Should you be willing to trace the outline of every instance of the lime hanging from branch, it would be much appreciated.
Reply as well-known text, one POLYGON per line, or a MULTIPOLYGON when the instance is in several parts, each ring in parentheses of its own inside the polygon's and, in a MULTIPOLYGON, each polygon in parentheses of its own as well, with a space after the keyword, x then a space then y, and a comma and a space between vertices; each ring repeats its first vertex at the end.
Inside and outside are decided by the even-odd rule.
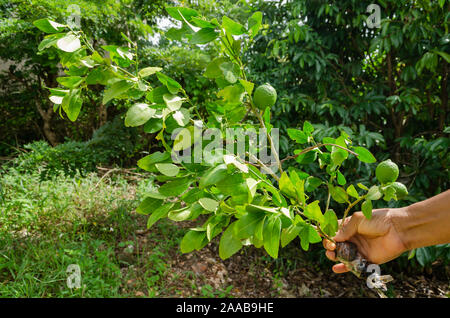
POLYGON ((396 192, 397 199, 400 200, 407 196, 408 195, 408 191, 405 185, 399 182, 394 182, 392 185, 396 192))
POLYGON ((268 107, 272 107, 275 103, 277 98, 277 94, 276 90, 269 84, 267 83, 257 87, 254 93, 253 100, 254 103, 257 108, 261 110, 264 110, 268 107))
POLYGON ((378 165, 375 172, 378 180, 379 181, 383 184, 394 182, 396 181, 399 175, 399 170, 397 165, 389 159, 384 161, 379 164, 378 165))

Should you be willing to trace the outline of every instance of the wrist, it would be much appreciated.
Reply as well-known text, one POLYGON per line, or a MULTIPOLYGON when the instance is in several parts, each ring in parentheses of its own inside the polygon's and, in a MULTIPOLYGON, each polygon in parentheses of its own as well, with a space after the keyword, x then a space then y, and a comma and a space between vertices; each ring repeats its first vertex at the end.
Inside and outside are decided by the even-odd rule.
POLYGON ((404 207, 400 208, 393 208, 389 209, 389 217, 396 232, 399 238, 403 245, 404 252, 414 249, 415 245, 410 235, 409 236, 410 229, 413 225, 410 216, 408 207, 404 207))

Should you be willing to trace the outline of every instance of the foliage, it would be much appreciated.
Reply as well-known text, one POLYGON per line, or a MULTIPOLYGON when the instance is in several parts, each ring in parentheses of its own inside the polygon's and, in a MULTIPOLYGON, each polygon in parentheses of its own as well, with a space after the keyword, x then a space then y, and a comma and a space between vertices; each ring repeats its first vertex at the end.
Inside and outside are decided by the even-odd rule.
MULTIPOLYGON (((381 28, 369 28, 366 21, 370 13, 366 9, 374 2, 349 0, 339 1, 309 1, 305 0, 274 2, 256 0, 251 2, 254 7, 264 12, 264 29, 247 53, 248 65, 257 82, 271 82, 278 92, 280 102, 274 112, 274 125, 283 129, 293 125, 300 126, 305 119, 317 123, 315 133, 338 137, 341 130, 354 132, 354 141, 369 148, 381 160, 391 156, 401 169, 400 178, 408 187, 410 201, 422 200, 449 188, 448 124, 449 120, 448 101, 449 1, 380 1, 381 17, 381 28)), ((363 167, 346 162, 343 167, 360 175, 367 174, 363 167)), ((287 143, 281 142, 282 154, 291 151, 287 143)))
POLYGON ((176 32, 192 44, 206 44, 217 45, 218 56, 208 63, 204 76, 215 81, 218 87, 217 98, 207 104, 206 110, 200 113, 180 83, 163 73, 160 67, 151 66, 140 68, 136 43, 125 36, 132 48, 109 45, 102 46, 102 50, 97 50, 83 31, 43 19, 33 22, 40 30, 49 33, 40 45, 58 49, 66 74, 56 79, 63 87, 50 89, 50 98, 55 104, 55 111, 64 112, 72 122, 76 120, 83 105, 82 95, 94 84, 104 86, 103 105, 115 99, 125 99, 133 102, 125 115, 125 126, 143 126, 147 133, 157 133, 156 137, 164 148, 164 152, 156 151, 137 162, 139 167, 156 175, 155 187, 147 192, 144 199, 138 207, 137 212, 148 216, 148 227, 163 217, 177 221, 198 220, 200 215, 208 215, 206 222, 188 231, 180 243, 182 253, 200 249, 222 232, 218 252, 224 260, 251 243, 258 248, 263 247, 271 257, 277 258, 280 246, 284 247, 296 237, 300 237, 302 249, 308 250, 310 244, 321 241, 320 235, 331 238, 338 229, 337 215, 330 207, 330 202, 346 205, 344 217, 358 204, 363 203, 365 217, 371 218, 372 201, 396 199, 395 191, 389 183, 378 185, 351 184, 340 171, 344 161, 356 156, 363 165, 373 163, 377 160, 366 148, 352 144, 349 134, 342 130, 337 139, 325 135, 318 144, 313 136, 314 126, 306 120, 300 129, 287 129, 295 155, 280 159, 273 140, 270 107, 261 112, 254 105, 252 95, 255 84, 248 78, 246 69, 241 57, 243 52, 252 42, 262 27, 262 12, 253 12, 245 25, 224 16, 221 20, 204 18, 195 10, 182 7, 165 7, 170 16, 182 23, 176 32), (220 129, 220 140, 226 137, 226 128, 263 128, 277 169, 258 160, 251 162, 261 149, 250 143, 242 154, 227 150, 207 153, 209 142, 191 139, 191 132, 195 134, 199 127, 220 129), (194 143, 200 146, 202 153, 211 155, 210 159, 196 163, 174 160, 174 152, 189 148, 194 143), (310 175, 301 170, 302 165, 313 164, 322 171, 320 175, 310 175), (313 200, 312 192, 317 189, 327 194, 327 201, 313 200), (282 170, 288 160, 294 160, 298 163, 282 170), (174 141, 172 133, 180 127, 174 141))
MULTIPOLYGON (((49 16, 55 19, 73 24, 80 23, 84 30, 91 36, 124 45, 128 42, 120 35, 122 31, 145 45, 149 44, 148 37, 154 34, 152 27, 156 22, 156 17, 164 16, 163 4, 168 1, 142 0, 137 1, 123 0, 118 1, 110 0, 101 2, 81 0, 59 0, 55 1, 41 0, 0 0, 0 57, 2 61, 0 71, 0 115, 3 121, 0 129, 0 133, 4 142, 18 146, 45 137, 53 146, 67 138, 78 140, 90 139, 92 131, 106 123, 109 114, 112 119, 117 113, 111 113, 102 105, 94 86, 84 97, 85 106, 78 122, 70 125, 54 113, 46 88, 57 86, 56 77, 61 68, 54 62, 58 57, 58 52, 52 49, 44 51, 38 49, 38 45, 42 38, 40 31, 31 23, 35 20, 49 16)), ((10 147, 5 147, 2 143, 0 150, 4 155, 10 152, 10 147)), ((102 43, 93 43, 97 47, 102 43)))
POLYGON ((20 155, 9 164, 17 170, 26 173, 31 173, 35 171, 40 171, 41 179, 48 179, 61 174, 74 177, 77 173, 84 175, 89 172, 97 170, 97 166, 104 165, 121 164, 124 159, 133 156, 138 145, 137 139, 138 135, 137 130, 133 128, 125 128, 121 119, 118 116, 115 120, 106 124, 94 132, 92 139, 86 142, 68 141, 52 148, 46 141, 38 141, 24 146, 25 149, 29 151, 20 155))

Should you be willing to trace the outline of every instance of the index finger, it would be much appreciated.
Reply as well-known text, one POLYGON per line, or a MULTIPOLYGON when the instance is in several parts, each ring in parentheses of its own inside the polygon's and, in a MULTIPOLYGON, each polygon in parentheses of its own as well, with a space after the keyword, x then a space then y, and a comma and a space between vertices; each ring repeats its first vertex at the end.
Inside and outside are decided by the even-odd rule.
POLYGON ((336 244, 327 239, 323 239, 323 245, 325 249, 332 251, 336 249, 336 244))

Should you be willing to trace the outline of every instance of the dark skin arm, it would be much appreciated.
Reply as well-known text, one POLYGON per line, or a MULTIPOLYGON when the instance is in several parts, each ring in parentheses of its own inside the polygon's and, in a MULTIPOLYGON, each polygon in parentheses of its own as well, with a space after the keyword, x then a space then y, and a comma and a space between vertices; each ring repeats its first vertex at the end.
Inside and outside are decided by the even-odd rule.
MULTIPOLYGON (((371 263, 382 264, 396 258, 406 251, 421 247, 449 243, 450 239, 450 190, 447 191, 424 201, 416 203, 407 207, 394 209, 382 209, 374 210, 370 220, 366 219, 361 212, 357 212, 344 220, 344 225, 334 238, 336 242, 350 241, 356 244, 360 253, 366 257, 371 263)), ((331 260, 335 261, 335 244, 324 238, 323 243, 326 250, 326 256, 331 260)), ((342 273, 349 271, 343 263, 333 265, 333 272, 342 273)))

